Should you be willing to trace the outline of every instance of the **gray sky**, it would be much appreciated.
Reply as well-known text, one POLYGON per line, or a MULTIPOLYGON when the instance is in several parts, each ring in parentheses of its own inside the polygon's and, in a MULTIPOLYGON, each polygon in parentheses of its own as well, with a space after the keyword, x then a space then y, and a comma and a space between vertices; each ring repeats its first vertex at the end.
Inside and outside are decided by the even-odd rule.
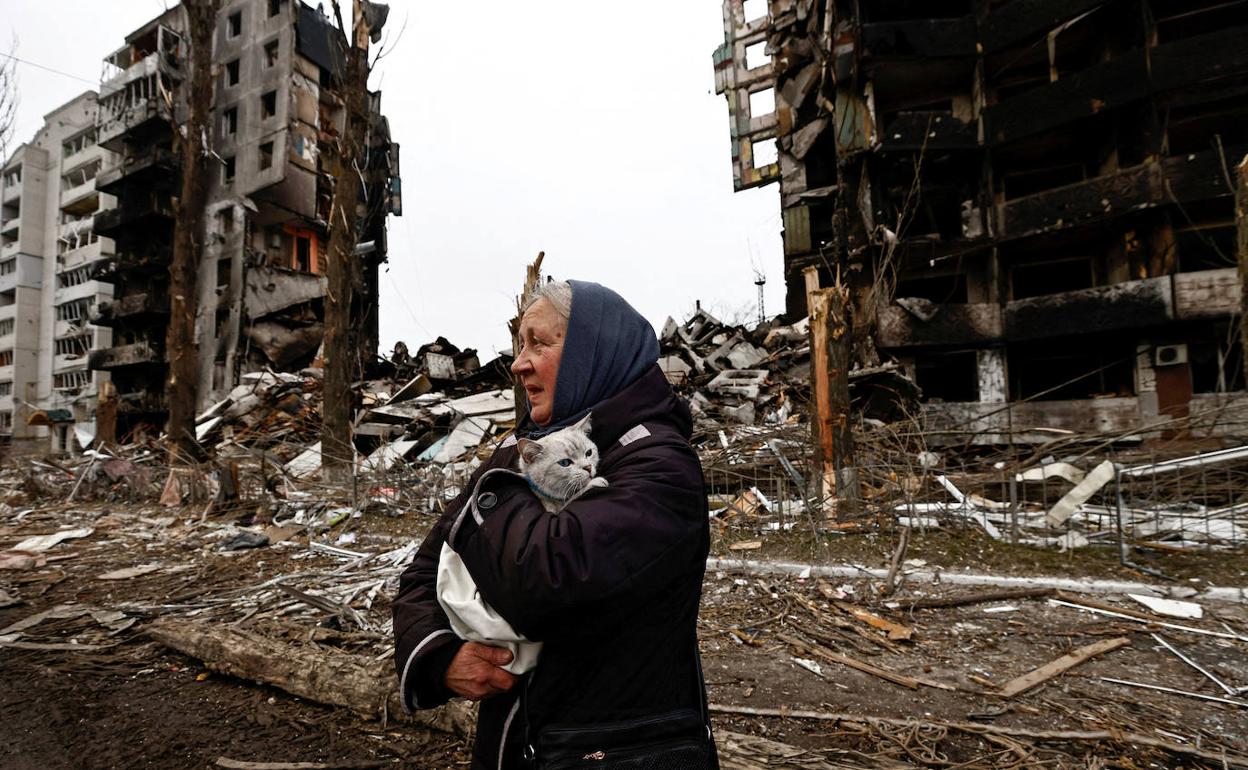
MULTIPOLYGON (((766 310, 773 315, 784 308, 778 191, 773 187, 733 194, 726 103, 713 92, 711 53, 723 38, 720 0, 644 0, 623 5, 595 0, 480 0, 470 3, 394 0, 387 30, 392 47, 373 73, 371 88, 381 88, 394 139, 401 143, 404 217, 390 219, 390 262, 380 284, 382 349, 402 338, 412 349, 441 334, 462 347, 477 347, 485 357, 510 344, 505 325, 528 263, 542 249, 549 275, 597 281, 617 290, 658 327, 669 314, 683 319, 697 300, 721 317, 749 319, 757 312, 752 263, 768 274, 766 310)), ((91 82, 19 64, 21 99, 17 143, 32 138, 44 114, 98 82, 103 56, 123 43, 123 36, 166 8, 165 0, 0 0, 0 43, 17 34, 19 57, 91 82)))

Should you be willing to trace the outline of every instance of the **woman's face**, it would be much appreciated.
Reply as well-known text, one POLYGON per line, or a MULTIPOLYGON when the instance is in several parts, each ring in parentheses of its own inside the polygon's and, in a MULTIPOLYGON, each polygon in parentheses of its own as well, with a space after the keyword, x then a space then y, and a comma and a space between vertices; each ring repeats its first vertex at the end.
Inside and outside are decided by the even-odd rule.
POLYGON ((522 318, 520 326, 520 348, 511 370, 525 390, 529 401, 531 418, 541 427, 551 421, 558 371, 565 338, 565 324, 551 303, 543 298, 534 303, 522 318))

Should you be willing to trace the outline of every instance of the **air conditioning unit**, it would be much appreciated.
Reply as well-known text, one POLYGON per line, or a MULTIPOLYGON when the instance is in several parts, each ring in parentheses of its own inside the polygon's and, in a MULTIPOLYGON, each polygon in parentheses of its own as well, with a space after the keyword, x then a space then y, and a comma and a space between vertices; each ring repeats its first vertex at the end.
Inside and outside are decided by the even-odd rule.
POLYGON ((1153 363, 1155 367, 1162 367, 1186 364, 1188 361, 1188 349, 1186 344, 1177 344, 1173 345, 1159 345, 1154 347, 1153 363))

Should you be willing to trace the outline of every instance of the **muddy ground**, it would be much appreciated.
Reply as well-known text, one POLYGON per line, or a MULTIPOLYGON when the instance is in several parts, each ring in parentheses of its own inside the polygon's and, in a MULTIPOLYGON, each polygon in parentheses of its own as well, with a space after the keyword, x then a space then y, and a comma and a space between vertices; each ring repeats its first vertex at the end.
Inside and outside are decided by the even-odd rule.
MULTIPOLYGON (((1040 598, 940 609, 910 610, 913 601, 976 589, 907 583, 892 597, 879 596, 877 582, 761 578, 727 572, 707 575, 700 633, 711 700, 728 711, 792 709, 913 720, 909 725, 717 713, 716 728, 765 737, 812 750, 776 768, 810 766, 819 756, 858 767, 1222 767, 1222 763, 1122 740, 1094 741, 976 735, 951 723, 971 722, 1009 730, 1115 731, 1175 746, 1248 755, 1248 708, 1111 684, 1100 677, 1149 683, 1212 696, 1226 696, 1216 685, 1163 649, 1150 634, 1158 633, 1231 686, 1248 686, 1248 643, 1085 613, 1040 598), (1128 643, 1012 699, 995 693, 998 685, 1077 648, 1120 636, 1128 643), (919 682, 913 689, 820 657, 819 651, 844 655, 919 682), (852 613, 863 608, 909 631, 887 635, 852 613)), ((0 572, 0 589, 14 602, 0 610, 0 629, 58 604, 124 612, 126 620, 88 615, 44 621, 21 632, 20 643, 83 645, 82 650, 0 648, 0 768, 207 768, 219 757, 264 762, 321 762, 336 766, 383 761, 392 767, 443 768, 467 766, 463 740, 398 723, 382 724, 288 695, 279 689, 212 674, 202 664, 151 642, 143 626, 164 614, 255 629, 276 621, 313 628, 331 621, 323 611, 247 591, 282 574, 303 576, 291 583, 312 594, 351 578, 351 561, 308 551, 306 533, 280 545, 228 553, 218 550, 231 533, 226 520, 201 521, 198 512, 127 504, 69 506, 43 504, 12 508, 0 515, 0 548, 68 526, 93 528, 93 533, 49 549, 45 566, 0 572), (140 565, 152 571, 126 579, 101 580, 106 572, 140 565)), ((1145 579, 1124 569, 1107 550, 1060 554, 995 543, 972 531, 935 531, 915 538, 907 555, 931 569, 1145 579)), ((820 562, 884 566, 893 547, 890 534, 762 535, 736 524, 716 529, 716 552, 760 558, 818 557, 820 562), (764 544, 745 553, 727 548, 750 537, 764 544)), ((353 532, 352 550, 380 554, 421 536, 428 517, 368 515, 314 536, 323 543, 353 532)), ((1244 554, 1183 554, 1165 564, 1186 586, 1244 585, 1244 554)), ((388 619, 388 586, 366 601, 366 590, 348 600, 362 615, 366 628, 342 634, 346 648, 361 655, 383 653, 386 642, 375 633, 388 619)), ((1248 612, 1243 606, 1206 603, 1203 620, 1176 621, 1219 633, 1248 634, 1248 612)), ((1097 597, 1129 610, 1145 609, 1123 597, 1097 597)))

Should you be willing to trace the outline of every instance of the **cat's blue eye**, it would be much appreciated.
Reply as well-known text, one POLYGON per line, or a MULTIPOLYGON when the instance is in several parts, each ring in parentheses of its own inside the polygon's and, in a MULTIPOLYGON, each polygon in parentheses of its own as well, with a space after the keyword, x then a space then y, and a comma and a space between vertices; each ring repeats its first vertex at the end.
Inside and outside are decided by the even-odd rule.
POLYGON ((564 458, 558 461, 557 460, 557 464, 562 467, 567 467, 572 464, 572 460, 564 458))

